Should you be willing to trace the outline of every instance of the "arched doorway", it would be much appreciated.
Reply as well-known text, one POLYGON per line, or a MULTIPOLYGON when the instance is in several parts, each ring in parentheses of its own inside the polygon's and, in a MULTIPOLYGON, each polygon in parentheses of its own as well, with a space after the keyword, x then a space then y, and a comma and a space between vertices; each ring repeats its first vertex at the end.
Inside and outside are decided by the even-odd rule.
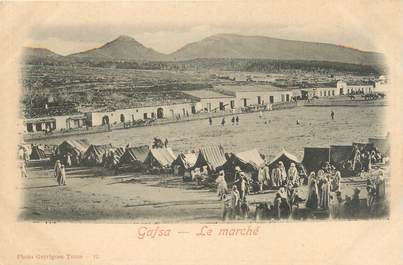
POLYGON ((124 114, 121 114, 120 116, 120 120, 123 124, 125 122, 125 118, 124 114))
POLYGON ((106 114, 104 117, 103 115, 102 121, 102 125, 105 125, 109 124, 109 118, 106 114))
POLYGON ((164 112, 163 107, 162 109, 161 107, 157 109, 157 118, 160 119, 164 117, 164 112))

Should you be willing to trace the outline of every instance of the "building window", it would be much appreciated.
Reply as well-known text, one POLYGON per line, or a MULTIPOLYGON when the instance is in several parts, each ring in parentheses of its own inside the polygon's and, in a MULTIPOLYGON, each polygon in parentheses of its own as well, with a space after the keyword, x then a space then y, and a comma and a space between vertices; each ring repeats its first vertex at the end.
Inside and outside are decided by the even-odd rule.
POLYGON ((261 96, 257 96, 257 101, 259 105, 262 104, 261 101, 261 96))
POLYGON ((148 114, 146 113, 143 114, 144 119, 148 119, 148 114))
POLYGON ((121 114, 120 116, 120 120, 123 124, 125 122, 125 118, 124 114, 121 114))
POLYGON ((151 118, 155 119, 153 118, 155 118, 155 113, 153 111, 151 114, 151 118))
POLYGON ((157 118, 161 119, 162 118, 164 117, 164 112, 163 107, 162 109, 161 107, 157 109, 157 118))
POLYGON ((32 123, 28 123, 26 124, 27 128, 27 132, 33 132, 33 124, 32 123))
POLYGON ((290 100, 290 98, 289 94, 286 94, 286 101, 289 102, 290 100))
POLYGON ((284 102, 285 100, 285 98, 284 94, 281 94, 281 101, 284 102))
POLYGON ((332 96, 335 96, 335 91, 333 89, 332 94, 332 96))
POLYGON ((231 109, 235 109, 235 100, 231 100, 230 103, 230 105, 231 109))
POLYGON ((35 127, 36 131, 42 131, 42 123, 39 123, 35 124, 36 128, 35 127))
POLYGON ((269 103, 272 104, 274 103, 274 96, 269 96, 269 103))
POLYGON ((247 105, 247 99, 245 98, 244 97, 243 102, 244 107, 248 106, 247 105))

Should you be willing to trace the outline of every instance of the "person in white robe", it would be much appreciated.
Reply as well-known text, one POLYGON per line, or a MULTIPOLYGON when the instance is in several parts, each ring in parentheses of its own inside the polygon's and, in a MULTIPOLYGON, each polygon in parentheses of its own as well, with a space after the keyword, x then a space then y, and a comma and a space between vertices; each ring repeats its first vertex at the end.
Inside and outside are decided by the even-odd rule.
POLYGON ((225 175, 224 170, 221 170, 219 173, 218 178, 217 176, 215 183, 216 181, 217 187, 217 196, 218 196, 220 200, 222 200, 224 196, 228 193, 228 188, 227 183, 225 179, 225 175))
POLYGON ((271 184, 274 189, 276 189, 280 187, 281 185, 281 170, 279 166, 280 165, 276 165, 274 169, 272 169, 271 180, 271 184))
POLYGON ((297 169, 295 165, 295 163, 291 163, 290 166, 290 168, 288 170, 288 184, 292 184, 294 186, 298 186, 299 182, 299 174, 297 169))
POLYGON ((286 186, 287 182, 287 174, 286 169, 282 161, 279 161, 279 167, 281 171, 281 184, 282 186, 286 186))
POLYGON ((54 177, 57 178, 60 176, 61 167, 61 163, 60 160, 57 160, 55 164, 54 171, 54 177))
POLYGON ((59 185, 66 185, 66 177, 65 166, 63 165, 61 165, 60 169, 60 173, 57 179, 59 185))

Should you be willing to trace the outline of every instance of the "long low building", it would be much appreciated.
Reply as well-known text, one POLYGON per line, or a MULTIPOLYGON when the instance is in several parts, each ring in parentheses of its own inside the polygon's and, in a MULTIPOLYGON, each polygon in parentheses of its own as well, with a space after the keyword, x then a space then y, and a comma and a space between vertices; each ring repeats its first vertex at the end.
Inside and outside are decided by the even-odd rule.
POLYGON ((368 94, 373 92, 374 88, 374 84, 369 82, 361 81, 350 82, 349 80, 348 82, 342 81, 338 81, 337 84, 337 89, 339 90, 339 94, 347 94, 360 92, 361 93, 368 94))
POLYGON ((236 107, 236 100, 235 96, 227 95, 210 90, 199 90, 183 91, 183 93, 189 96, 198 101, 199 101, 197 105, 196 112, 202 111, 205 112, 210 112, 223 111, 237 108, 236 107))
POLYGON ((126 122, 130 122, 139 120, 156 119, 161 119, 165 118, 172 119, 184 117, 196 113, 198 108, 198 103, 184 103, 180 104, 174 104, 170 105, 154 106, 134 108, 122 109, 111 111, 101 111, 86 113, 87 117, 87 121, 89 126, 95 126, 111 124, 116 124, 126 122))
POLYGON ((75 115, 55 116, 48 117, 34 118, 26 119, 24 122, 24 133, 31 133, 45 131, 61 130, 66 129, 70 129, 79 128, 87 126, 87 116, 84 114, 79 114, 75 115))
POLYGON ((216 86, 214 89, 217 91, 227 95, 232 95, 235 99, 235 108, 239 108, 246 107, 253 105, 262 105, 273 104, 292 101, 293 93, 292 89, 281 88, 266 84, 263 85, 238 85, 234 86, 230 85, 226 86, 216 86))

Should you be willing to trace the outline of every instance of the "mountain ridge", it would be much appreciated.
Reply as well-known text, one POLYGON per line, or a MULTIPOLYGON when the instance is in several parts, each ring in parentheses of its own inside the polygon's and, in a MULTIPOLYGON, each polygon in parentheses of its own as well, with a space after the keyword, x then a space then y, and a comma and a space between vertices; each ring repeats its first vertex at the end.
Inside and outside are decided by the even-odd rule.
MULTIPOLYGON (((161 53, 145 46, 132 37, 126 35, 122 35, 115 39, 106 43, 100 47, 64 56, 54 53, 55 58, 70 60, 74 60, 84 61, 88 60, 121 61, 129 60, 146 61, 184 61, 196 59, 260 59, 285 60, 323 61, 365 65, 382 64, 384 59, 383 54, 369 51, 363 51, 358 49, 335 44, 282 39, 263 36, 249 36, 237 34, 225 33, 211 35, 198 41, 189 43, 169 54, 161 53)), ((44 52, 45 58, 52 58, 51 54, 44 52)))

